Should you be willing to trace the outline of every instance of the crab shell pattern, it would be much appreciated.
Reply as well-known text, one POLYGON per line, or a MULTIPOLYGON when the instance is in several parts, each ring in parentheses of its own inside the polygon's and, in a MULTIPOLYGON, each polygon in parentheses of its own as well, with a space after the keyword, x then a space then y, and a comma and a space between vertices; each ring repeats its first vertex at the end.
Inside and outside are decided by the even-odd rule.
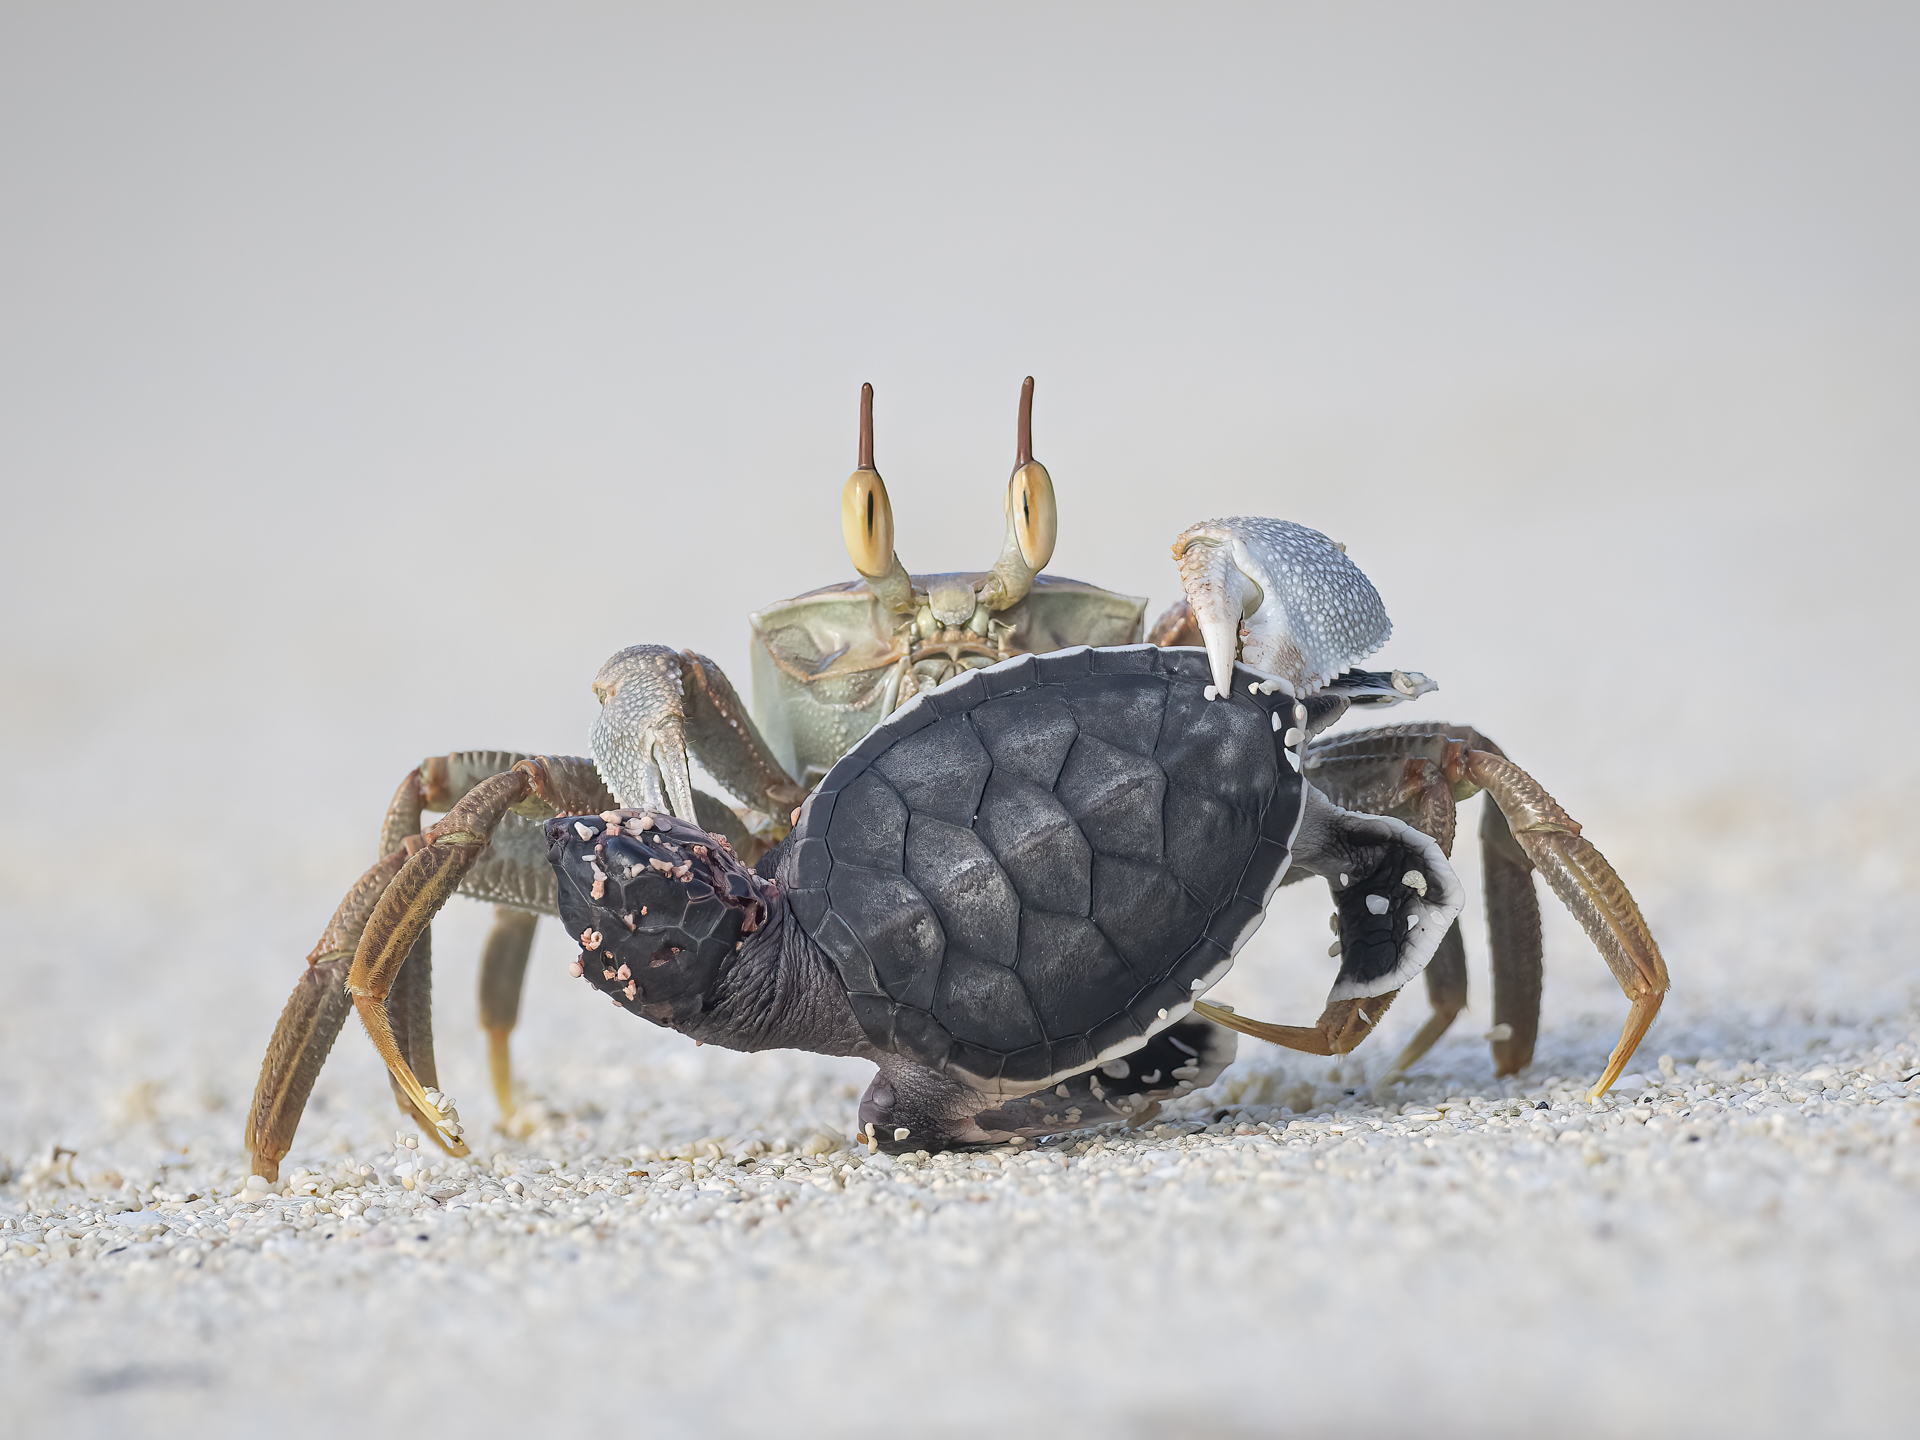
MULTIPOLYGON (((1258 673, 1242 671, 1231 695, 1215 699, 1206 652, 1143 645, 1018 657, 948 683, 900 709, 840 760, 805 803, 792 840, 792 913, 837 966, 860 1024, 877 1048, 909 1056, 989 1094, 1026 1094, 1130 1051, 1188 1014, 1194 1000, 1224 977, 1286 871, 1304 805, 1296 751, 1308 716, 1291 696, 1248 693, 1258 673)), ((1388 919, 1377 946, 1356 946, 1345 968, 1397 963, 1388 919)))

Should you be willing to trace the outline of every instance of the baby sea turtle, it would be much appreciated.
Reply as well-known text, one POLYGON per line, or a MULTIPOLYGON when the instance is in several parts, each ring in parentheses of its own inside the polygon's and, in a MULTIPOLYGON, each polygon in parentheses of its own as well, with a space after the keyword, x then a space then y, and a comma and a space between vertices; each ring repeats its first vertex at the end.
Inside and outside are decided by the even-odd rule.
POLYGON ((1299 1030, 1344 1050, 1434 953, 1462 905, 1462 888, 1436 842, 1398 820, 1340 810, 1300 775, 1306 742, 1385 677, 1356 673, 1301 701, 1272 687, 1263 672, 1238 666, 1224 695, 1204 650, 1140 645, 1026 655, 965 674, 896 711, 834 765, 801 807, 792 835, 751 870, 709 832, 666 814, 624 810, 545 823, 563 920, 583 947, 575 971, 630 1011, 704 1042, 747 1051, 782 1047, 871 1059, 880 1067, 859 1108, 868 1144, 896 1152, 1011 1141, 1134 1114, 1154 1101, 1209 1084, 1233 1056, 1233 1035, 1193 1011, 1255 929, 1291 863, 1327 879, 1335 900, 1340 968, 1319 1027, 1299 1030))

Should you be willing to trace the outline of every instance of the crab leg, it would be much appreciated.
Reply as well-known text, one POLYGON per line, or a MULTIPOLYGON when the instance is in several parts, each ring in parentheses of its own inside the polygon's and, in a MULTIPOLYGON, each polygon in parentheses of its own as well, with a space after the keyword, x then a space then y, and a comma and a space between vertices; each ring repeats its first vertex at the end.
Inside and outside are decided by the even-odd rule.
MULTIPOLYGON (((357 1002, 385 1058, 398 1055, 402 1069, 389 1071, 403 1108, 418 1115, 443 1146, 458 1140, 442 1131, 446 1113, 424 1101, 435 1079, 430 1026, 431 965, 427 923, 455 882, 464 893, 505 902, 524 912, 555 909, 552 876, 542 846, 515 854, 538 838, 537 817, 602 810, 612 803, 589 761, 573 757, 525 757, 496 751, 462 752, 429 760, 402 780, 382 825, 382 844, 387 853, 356 882, 335 913, 284 1010, 264 1058, 244 1138, 256 1172, 272 1180, 287 1153, 313 1084, 356 997, 348 990, 356 955, 367 952, 377 1004, 357 1002), (401 935, 390 934, 401 898, 389 892, 413 865, 407 888, 416 889, 423 867, 445 872, 453 850, 463 852, 450 873, 439 874, 435 893, 401 935), (405 832, 426 808, 455 811, 425 836, 405 832), (502 780, 519 815, 493 803, 506 797, 489 780, 502 780)), ((511 1013, 497 1003, 483 1013, 511 1025, 511 1013)))
POLYGON ((1319 1055, 1345 1054, 1360 1042, 1384 1014, 1403 984, 1441 953, 1464 902, 1460 884, 1435 839, 1398 818, 1345 810, 1310 783, 1303 796, 1304 811, 1294 839, 1293 862, 1298 869, 1326 878, 1334 899, 1337 940, 1329 953, 1342 957, 1341 968, 1322 1015, 1312 1026, 1291 1026, 1251 1020, 1216 1002, 1195 1001, 1196 1012, 1218 1025, 1289 1048, 1319 1055))
POLYGON ((1377 996, 1331 1001, 1313 1026, 1288 1026, 1241 1017, 1230 1007, 1202 1000, 1194 1002, 1194 1012, 1223 1027, 1294 1050, 1321 1056, 1342 1055, 1354 1049, 1367 1035, 1389 1007, 1398 992, 1394 991, 1377 996))
MULTIPOLYGON (((1429 832, 1454 825, 1440 798, 1435 772, 1456 803, 1484 789, 1495 803, 1484 810, 1480 833, 1490 931, 1494 998, 1491 1038, 1497 1074, 1513 1074, 1530 1063, 1537 1033, 1541 986, 1541 925, 1530 872, 1536 867, 1582 925, 1632 1003, 1619 1044, 1591 1095, 1596 1099, 1617 1080, 1657 1012, 1670 982, 1658 948, 1623 882, 1547 792, 1485 737, 1468 727, 1408 725, 1357 732, 1320 741, 1309 751, 1306 773, 1346 805, 1402 815, 1429 832)), ((1445 1029, 1435 1016, 1388 1073, 1406 1069, 1445 1029)))
MULTIPOLYGON (((1480 830, 1484 900, 1487 916, 1493 1005, 1490 1043, 1496 1075, 1516 1074, 1531 1064, 1538 1032, 1543 982, 1543 945, 1540 903, 1532 878, 1533 863, 1517 840, 1496 800, 1483 803, 1480 830)), ((1482 747, 1495 756, 1500 752, 1490 747, 1482 747)))
MULTIPOLYGON (((385 1003, 385 1011, 399 1047, 422 1086, 430 1090, 437 1088, 437 1067, 434 1054, 431 1015, 432 965, 432 926, 422 928, 403 961, 385 1003)), ((420 1120, 439 1139, 434 1111, 422 1112, 396 1084, 393 1095, 403 1113, 420 1120)))
MULTIPOLYGON (((479 983, 480 1023, 488 1038, 489 1066, 503 1120, 513 1116, 510 1035, 517 1022, 521 992, 538 915, 557 913, 553 876, 547 860, 539 821, 562 806, 570 813, 592 813, 611 808, 613 802, 589 759, 578 757, 540 757, 552 796, 523 803, 500 817, 485 849, 477 855, 459 884, 459 894, 496 903, 496 920, 483 947, 479 983)), ((535 757, 508 751, 469 751, 429 759, 419 768, 421 803, 410 805, 404 781, 384 829, 389 837, 410 819, 417 831, 420 809, 448 811, 478 783, 535 757)), ((401 969, 401 986, 412 967, 411 961, 401 969)))
MULTIPOLYGON (((401 969, 388 1003, 389 1014, 403 1050, 426 1086, 437 1085, 437 1068, 433 1051, 431 1021, 431 928, 422 931, 401 969)), ((402 861, 410 852, 407 842, 419 833, 421 814, 437 778, 443 789, 448 766, 469 759, 463 754, 429 760, 403 778, 383 818, 380 849, 383 857, 402 852, 402 861)), ((402 1113, 420 1120, 439 1139, 430 1116, 422 1115, 396 1083, 392 1090, 402 1113)))
POLYGON ((479 986, 480 1020, 488 1038, 490 1075, 503 1120, 512 1118, 516 1108, 512 1096, 510 1037, 517 1021, 523 985, 538 917, 533 913, 502 905, 496 908, 496 919, 483 948, 479 986))
MULTIPOLYGON (((1348 809, 1395 815, 1434 836, 1450 855, 1457 828, 1457 805, 1476 794, 1479 787, 1464 775, 1464 754, 1469 748, 1500 757, 1499 746, 1472 728, 1436 724, 1380 727, 1317 739, 1308 750, 1305 772, 1314 784, 1348 809)), ((1542 954, 1539 903, 1531 880, 1532 863, 1514 838, 1496 803, 1483 807, 1480 841, 1489 929, 1494 1025, 1489 1033, 1497 1075, 1513 1074, 1529 1065, 1538 1028, 1542 954)), ((1381 1078, 1387 1084, 1414 1064, 1441 1036, 1466 1002, 1466 980, 1462 970, 1456 991, 1435 992, 1449 981, 1442 954, 1429 969, 1429 994, 1436 1012, 1381 1078)))
POLYGON ((386 889, 365 924, 346 983, 366 1029, 395 1082, 452 1153, 467 1154, 451 1099, 435 1092, 432 1097, 409 1064, 385 1004, 410 950, 485 846, 504 813, 533 794, 537 778, 544 778, 539 761, 521 762, 506 773, 491 777, 470 790, 440 822, 423 832, 420 843, 386 889))
POLYGON ((1533 778, 1504 758, 1478 750, 1464 752, 1464 775, 1492 796, 1513 831, 1514 838, 1568 909, 1578 918, 1631 1002, 1628 1018, 1602 1077, 1589 1092, 1589 1099, 1599 1099, 1619 1077, 1658 1012, 1670 982, 1660 951, 1625 885, 1604 857, 1581 835, 1580 827, 1533 778))
POLYGON ((352 1005, 344 982, 362 931, 377 902, 408 857, 404 850, 396 850, 371 866, 347 893, 315 948, 280 1017, 266 1053, 250 1110, 244 1144, 253 1157, 253 1171, 270 1180, 277 1179, 279 1161, 285 1157, 315 1080, 352 1005))
POLYGON ((1459 924, 1456 919, 1424 973, 1428 998, 1432 1012, 1429 1018, 1394 1060, 1379 1082, 1383 1086, 1399 1078, 1439 1040, 1466 1006, 1468 985, 1464 945, 1459 924))
MULTIPOLYGON (((1417 756, 1402 760, 1398 754, 1352 753, 1350 749, 1317 761, 1310 750, 1307 770, 1315 785, 1344 807, 1367 813, 1393 815, 1432 837, 1450 859, 1457 830, 1457 807, 1442 768, 1431 760, 1417 756)), ((1445 1033, 1467 1002, 1467 981, 1464 947, 1457 918, 1450 927, 1424 974, 1432 1014, 1381 1077, 1381 1085, 1390 1084, 1419 1060, 1445 1033)))

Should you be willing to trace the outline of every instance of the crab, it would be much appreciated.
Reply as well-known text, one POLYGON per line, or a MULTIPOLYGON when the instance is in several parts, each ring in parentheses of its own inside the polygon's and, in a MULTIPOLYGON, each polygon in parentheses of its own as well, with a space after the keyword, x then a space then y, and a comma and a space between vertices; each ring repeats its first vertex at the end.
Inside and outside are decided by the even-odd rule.
MULTIPOLYGON (((452 1155, 468 1153, 457 1107, 437 1086, 430 1024, 431 918, 456 892, 498 907, 481 959, 480 1011, 502 1123, 515 1115, 510 1042, 538 915, 560 913, 583 948, 573 970, 647 1018, 736 1049, 790 1044, 880 1060, 884 1084, 862 1106, 869 1141, 901 1129, 938 1145, 1035 1134, 1093 1110, 1054 1105, 1027 1125, 995 1118, 1027 1081, 1108 1092, 1107 1117, 1211 1079, 1237 1032, 1313 1053, 1343 1054, 1366 1035, 1403 984, 1425 968, 1433 1015, 1392 1067, 1402 1073, 1438 1039, 1465 1005, 1465 972, 1450 856, 1458 803, 1482 788, 1494 799, 1482 822, 1493 951, 1495 1067, 1507 1074, 1530 1061, 1540 992, 1539 914, 1529 872, 1537 867, 1580 920, 1633 1003, 1596 1095, 1616 1080, 1658 1009, 1667 984, 1664 963, 1625 886, 1543 789, 1472 728, 1417 724, 1321 736, 1348 707, 1401 704, 1438 687, 1416 672, 1355 669, 1391 632, 1377 591, 1334 541, 1289 522, 1243 517, 1194 525, 1174 543, 1184 596, 1143 638, 1144 600, 1044 574, 1058 526, 1051 478, 1032 453, 1032 378, 1022 386, 1002 553, 987 572, 911 576, 894 552, 891 502, 874 462, 872 386, 862 386, 857 467, 842 488, 842 532, 858 578, 770 606, 752 616, 754 714, 711 659, 656 644, 628 647, 600 667, 590 758, 473 750, 429 758, 402 779, 382 824, 378 859, 342 900, 286 1004, 263 1062, 245 1136, 255 1172, 272 1181, 347 1010, 355 1009, 387 1067, 397 1103, 452 1155), (829 933, 781 922, 811 821, 841 769, 902 740, 902 726, 1056 652, 1190 658, 1155 673, 1201 682, 1201 716, 1254 706, 1271 725, 1276 758, 1296 783, 1291 813, 1325 822, 1269 876, 1274 885, 1314 870, 1335 886, 1342 978, 1315 1026, 1270 1025, 1203 998, 1225 966, 1181 978, 1191 989, 1126 1036, 1112 1031, 1077 1070, 1074 1051, 991 1078, 874 1029, 874 990, 856 990, 829 933), (1365 893, 1366 923, 1345 899, 1349 875, 1316 863, 1362 816, 1417 862, 1365 893), (1350 950, 1386 914, 1418 917, 1417 941, 1395 935, 1392 962, 1354 980, 1350 950), (781 999, 714 1025, 733 956, 781 999), (706 907, 705 929, 687 945, 642 946, 674 914, 706 907), (1172 1090, 1078 1078, 1115 1067, 1182 1074, 1172 1090), (693 760, 739 803, 693 789, 693 760), (768 943, 773 932, 793 936, 794 972, 768 943), (839 990, 815 973, 824 953, 838 966, 839 990), (619 908, 645 881, 658 901, 619 908), (699 965, 683 973, 679 952, 698 952, 699 965), (623 836, 646 854, 608 848, 623 836)), ((1268 806, 1288 783, 1260 772, 1234 804, 1268 806)), ((1234 863, 1227 852, 1180 856, 1180 866, 1220 878, 1234 863)), ((1137 961, 1169 983, 1186 950, 1137 961)), ((1112 975, 1065 1008, 1111 998, 1112 975)), ((1241 913, 1226 959, 1258 919, 1241 913)), ((1059 1043, 1094 1045, 1087 1030, 1059 1043)), ((1053 1012, 1033 1021, 1053 1036, 1053 1012)))

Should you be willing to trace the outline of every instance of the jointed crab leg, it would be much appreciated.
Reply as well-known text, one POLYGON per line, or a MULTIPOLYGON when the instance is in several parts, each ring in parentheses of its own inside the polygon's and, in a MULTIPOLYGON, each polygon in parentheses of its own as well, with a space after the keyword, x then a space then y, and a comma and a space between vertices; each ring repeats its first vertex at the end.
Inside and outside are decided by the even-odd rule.
MULTIPOLYGON (((1305 772, 1314 784, 1349 809, 1397 816, 1433 836, 1450 856, 1457 829, 1457 806, 1479 790, 1464 774, 1462 755, 1469 748, 1502 755, 1495 743, 1471 728, 1435 724, 1380 727, 1319 738, 1308 749, 1305 772)), ((1480 841, 1489 929, 1494 1024, 1490 1036, 1496 1074, 1515 1074, 1531 1061, 1537 1029, 1541 986, 1541 923, 1530 862, 1495 804, 1483 807, 1480 841)), ((1428 994, 1435 1012, 1380 1079, 1385 1085, 1412 1066, 1441 1037, 1467 1001, 1463 946, 1456 927, 1427 971, 1428 994)))
MULTIPOLYGON (((1449 846, 1455 829, 1453 806, 1485 788, 1495 803, 1482 813, 1481 840, 1491 939, 1494 996, 1492 1042, 1497 1073, 1512 1074, 1530 1062, 1537 1030, 1541 979, 1541 928, 1530 871, 1537 867, 1585 929, 1633 1003, 1619 1044, 1592 1095, 1597 1098, 1617 1079, 1659 1008, 1669 981, 1659 950, 1623 882, 1551 796, 1484 736, 1467 727, 1405 725, 1331 736, 1310 747, 1305 773, 1343 806, 1402 817, 1449 846)), ((1464 971, 1451 1008, 1435 993, 1435 1015, 1395 1061, 1386 1078, 1405 1070, 1437 1040, 1464 1000, 1464 971)), ((1442 982, 1430 978, 1430 995, 1442 982)), ((1447 959, 1445 946, 1433 963, 1447 959)))
POLYGON ((442 820, 421 834, 420 843, 386 889, 365 924, 346 983, 363 1023, 394 1079, 420 1114, 429 1118, 442 1141, 456 1156, 467 1153, 451 1099, 440 1095, 430 1097, 403 1052, 385 1004, 404 962, 433 916, 451 896, 509 807, 525 802, 546 776, 538 761, 522 761, 506 773, 491 777, 471 789, 442 820))
MULTIPOLYGON (((514 1113, 509 1045, 538 914, 556 914, 554 883, 538 821, 559 813, 598 813, 615 804, 591 759, 488 750, 431 757, 402 780, 381 824, 381 858, 349 892, 315 950, 280 1019, 263 1064, 245 1136, 257 1172, 272 1179, 288 1150, 314 1081, 354 1000, 346 987, 356 954, 367 962, 352 975, 365 992, 358 1005, 388 1066, 398 1103, 448 1149, 460 1143, 441 1123, 453 1117, 431 1104, 435 1075, 431 1030, 431 916, 452 890, 499 906, 481 961, 480 1005, 494 1087, 504 1116, 514 1113), (419 833, 423 811, 452 811, 423 838, 419 833), (503 778, 518 771, 527 789, 518 801, 508 800, 521 783, 503 778), (406 889, 388 895, 404 872, 406 889)), ((729 781, 752 775, 754 734, 729 747, 739 702, 729 687, 696 673, 688 684, 693 734, 703 761, 712 750, 729 781)), ((692 803, 700 825, 730 838, 744 854, 755 839, 726 805, 697 790, 692 803)), ((784 774, 763 772, 765 800, 777 797, 784 774)))
MULTIPOLYGON (((1539 900, 1532 878, 1533 865, 1496 801, 1483 804, 1480 831, 1484 902, 1487 914, 1492 995, 1491 1050, 1497 1075, 1515 1074, 1531 1063, 1538 1034, 1543 982, 1543 938, 1539 900)), ((1475 747, 1497 757, 1500 752, 1488 743, 1475 747)))
POLYGON ((490 1075, 503 1119, 512 1118, 516 1108, 512 1095, 510 1037, 517 1021, 522 990, 538 915, 503 905, 496 908, 496 919, 483 948, 479 986, 480 1021, 488 1037, 490 1075))
MULTIPOLYGON (((437 1067, 434 1055, 431 1016, 432 961, 431 926, 421 928, 399 970, 383 1007, 401 1053, 422 1085, 430 1094, 437 1086, 437 1067)), ((396 1101, 404 1112, 412 1113, 439 1140, 436 1111, 422 1110, 390 1074, 389 1078, 396 1101)))
POLYGON ((365 922, 390 882, 409 856, 398 849, 374 864, 349 890, 308 959, 308 965, 283 1010, 265 1056, 249 1115, 244 1144, 254 1157, 253 1169, 268 1179, 277 1178, 278 1163, 285 1156, 311 1090, 352 1004, 344 982, 365 922))
POLYGON ((1427 1021, 1402 1050, 1383 1077, 1381 1083, 1386 1084, 1397 1078, 1438 1041, 1465 1007, 1468 987, 1464 945, 1459 924, 1456 919, 1423 975, 1432 1012, 1427 1021))
POLYGON ((1398 991, 1383 995, 1330 1002, 1314 1026, 1290 1026, 1254 1020, 1238 1015, 1232 1008, 1206 1001, 1195 1001, 1194 1012, 1223 1027, 1297 1051, 1324 1056, 1345 1054, 1362 1042, 1389 1007, 1398 991))
POLYGON ((1602 1076, 1589 1093, 1591 1100, 1603 1095, 1619 1077, 1657 1013, 1670 983, 1659 949, 1625 885, 1599 851, 1581 836, 1580 827, 1533 778, 1504 758, 1477 750, 1466 750, 1463 763, 1467 777, 1493 797, 1512 828, 1517 841, 1565 905, 1581 922, 1632 1003, 1619 1041, 1602 1076))
POLYGON ((604 809, 612 803, 589 761, 571 757, 521 757, 508 752, 464 752, 430 760, 402 781, 382 828, 383 857, 360 878, 337 910, 281 1016, 262 1066, 245 1138, 257 1173, 275 1178, 314 1083, 350 1006, 357 1005, 389 1068, 397 1097, 447 1149, 464 1154, 451 1112, 434 1105, 427 1089, 435 1082, 430 1021, 431 960, 428 921, 454 887, 518 907, 509 930, 519 931, 519 960, 490 946, 498 959, 484 979, 483 1018, 492 1034, 497 1084, 506 1089, 505 1036, 517 1011, 517 989, 501 998, 523 970, 536 908, 553 912, 552 880, 542 846, 523 855, 538 834, 536 818, 604 809), (450 807, 452 812, 424 835, 402 833, 427 808, 450 807))

